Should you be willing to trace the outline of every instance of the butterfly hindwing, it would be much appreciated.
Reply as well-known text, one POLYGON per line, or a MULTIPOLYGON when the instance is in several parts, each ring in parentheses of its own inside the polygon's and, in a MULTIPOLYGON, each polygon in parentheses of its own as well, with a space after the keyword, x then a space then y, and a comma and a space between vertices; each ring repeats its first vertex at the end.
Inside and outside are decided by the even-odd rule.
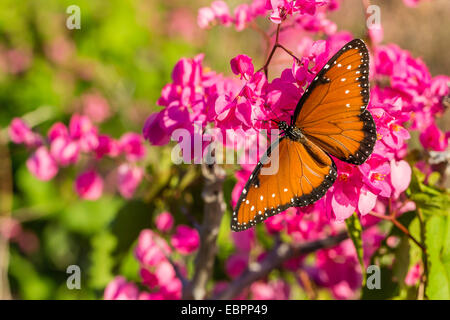
POLYGON ((337 175, 336 166, 330 157, 312 142, 307 141, 303 144, 283 137, 272 145, 268 152, 268 161, 261 160, 254 170, 243 190, 233 213, 231 227, 233 231, 243 231, 264 220, 293 206, 297 207, 306 206, 313 203, 322 197, 335 180, 337 175), (268 175, 261 174, 262 168, 270 166, 278 160, 278 169, 275 173, 268 175))
POLYGON ((367 48, 362 40, 356 39, 347 44, 333 56, 316 76, 299 102, 294 115, 294 123, 308 138, 325 151, 339 159, 354 164, 360 164, 366 161, 372 152, 376 141, 376 131, 375 124, 371 115, 366 109, 369 99, 369 54, 367 48))

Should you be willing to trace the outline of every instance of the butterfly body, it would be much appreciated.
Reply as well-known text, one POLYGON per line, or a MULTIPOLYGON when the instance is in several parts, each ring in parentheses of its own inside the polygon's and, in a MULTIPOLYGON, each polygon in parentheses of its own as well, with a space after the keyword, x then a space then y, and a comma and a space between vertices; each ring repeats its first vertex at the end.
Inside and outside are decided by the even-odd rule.
POLYGON ((364 163, 372 152, 377 139, 375 126, 372 116, 366 108, 369 101, 369 54, 363 40, 356 39, 348 43, 333 56, 316 76, 299 101, 289 124, 283 121, 276 122, 282 134, 268 149, 254 169, 241 194, 233 213, 231 227, 233 231, 245 230, 266 219, 291 207, 301 207, 310 205, 322 198, 337 179, 337 169, 332 156, 340 160, 357 165, 364 163), (277 170, 269 174, 264 172, 274 164, 277 170))
POLYGON ((300 128, 298 128, 294 125, 293 124, 289 125, 288 126, 286 122, 280 121, 278 125, 279 128, 285 136, 293 141, 296 141, 302 143, 305 141, 305 137, 300 128))

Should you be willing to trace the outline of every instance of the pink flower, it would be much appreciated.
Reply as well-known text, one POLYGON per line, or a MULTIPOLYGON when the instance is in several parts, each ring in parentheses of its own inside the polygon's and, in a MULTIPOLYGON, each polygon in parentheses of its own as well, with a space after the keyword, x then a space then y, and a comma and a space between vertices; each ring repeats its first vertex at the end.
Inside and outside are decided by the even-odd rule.
POLYGON ((249 81, 250 79, 253 75, 254 71, 254 67, 252 63, 252 59, 246 55, 242 54, 238 55, 230 61, 231 68, 234 74, 239 75, 240 75, 240 78, 249 81))
POLYGON ((235 278, 239 276, 246 268, 248 264, 248 256, 243 254, 234 254, 236 255, 231 255, 227 260, 225 264, 225 269, 230 278, 235 278))
POLYGON ((276 281, 271 281, 267 283, 262 281, 258 281, 253 283, 250 287, 250 291, 252 295, 254 300, 285 300, 289 299, 289 295, 290 291, 289 286, 282 280, 274 280, 276 281))
POLYGON ((51 180, 58 172, 58 168, 57 164, 55 160, 51 155, 48 150, 45 146, 40 146, 34 153, 26 162, 27 167, 30 172, 39 179, 45 181, 51 180))
POLYGON ((57 138, 62 137, 62 138, 66 138, 70 136, 69 135, 68 129, 64 124, 60 122, 57 122, 52 125, 47 134, 48 137, 50 141, 51 142, 57 138))
POLYGON ((69 132, 72 139, 78 140, 82 151, 87 152, 94 150, 98 147, 98 142, 97 129, 92 123, 90 119, 86 116, 78 115, 79 114, 74 114, 71 119, 69 125, 69 132))
POLYGON ((141 268, 139 273, 142 279, 142 283, 145 285, 146 285, 151 289, 155 288, 158 284, 158 279, 156 275, 147 269, 145 268, 141 268))
POLYGON ((398 197, 401 193, 407 189, 410 183, 411 179, 412 170, 408 163, 404 160, 396 161, 393 158, 390 163, 391 169, 391 183, 394 189, 395 193, 395 197, 398 197))
POLYGON ((120 148, 125 154, 128 161, 137 161, 142 159, 145 155, 146 151, 142 140, 142 136, 136 133, 125 133, 120 139, 119 144, 120 148))
POLYGON ((14 118, 11 122, 9 129, 9 135, 12 141, 17 144, 24 144, 29 147, 39 147, 42 143, 42 137, 32 131, 28 125, 20 118, 14 118))
POLYGON ((146 266, 155 266, 162 262, 166 260, 166 255, 170 255, 171 250, 165 240, 161 238, 151 230, 146 229, 140 232, 137 246, 135 250, 135 254, 139 262, 146 266))
POLYGON ((66 166, 71 164, 75 164, 78 160, 79 156, 80 148, 79 144, 77 142, 73 141, 67 136, 60 136, 52 140, 50 150, 51 154, 56 161, 62 166, 66 166))
POLYGON ((171 263, 167 261, 162 261, 161 263, 156 266, 155 275, 157 279, 160 286, 170 285, 172 281, 176 276, 175 271, 171 263))
POLYGON ((211 8, 214 13, 215 17, 219 20, 220 23, 224 25, 228 25, 230 24, 232 19, 230 15, 228 6, 226 2, 222 1, 218 0, 220 1, 215 1, 211 3, 211 8))
POLYGON ((107 101, 104 97, 99 94, 95 93, 88 94, 82 95, 83 113, 86 115, 93 121, 97 123, 100 123, 106 120, 110 115, 110 109, 109 105, 107 101))
POLYGON ((75 189, 78 195, 82 198, 88 200, 96 200, 102 196, 103 190, 103 180, 101 176, 97 172, 93 170, 88 170, 79 175, 76 179, 75 184, 75 189))
POLYGON ((232 234, 232 238, 235 245, 238 250, 242 252, 249 252, 254 244, 256 239, 255 229, 249 229, 241 232, 233 232, 232 234))
POLYGON ((125 163, 119 166, 118 171, 118 189, 120 193, 123 197, 128 199, 132 197, 136 189, 139 185, 143 177, 144 172, 142 168, 125 163))
POLYGON ((382 26, 379 24, 375 25, 371 25, 368 30, 369 36, 373 44, 377 45, 382 42, 384 34, 382 26))
POLYGON ((204 8, 200 8, 198 12, 197 22, 200 28, 206 28, 210 26, 215 20, 215 15, 213 10, 209 7, 202 7, 204 8))
POLYGON ((424 148, 429 149, 436 151, 442 151, 446 150, 448 146, 448 142, 444 133, 434 124, 434 123, 430 125, 421 133, 419 138, 424 148))
POLYGON ((181 254, 186 255, 193 253, 198 248, 200 240, 199 236, 198 231, 187 226, 183 225, 179 225, 176 229, 175 234, 172 236, 171 241, 172 246, 181 254))
POLYGON ((119 142, 112 138, 107 135, 99 135, 98 138, 98 144, 94 151, 95 151, 96 157, 99 159, 106 155, 111 157, 115 157, 119 155, 120 151, 120 149, 119 142))
POLYGON ((410 268, 405 278, 405 284, 409 286, 413 286, 417 284, 422 274, 422 268, 420 263, 416 263, 415 265, 410 268))
POLYGON ((172 229, 174 223, 174 219, 172 215, 168 212, 161 212, 156 218, 155 222, 157 229, 161 231, 162 232, 167 232, 171 229, 172 229))
POLYGON ((236 7, 234 12, 236 29, 237 31, 241 31, 246 27, 246 23, 251 20, 252 17, 250 11, 250 7, 246 4, 242 4, 236 7))
POLYGON ((22 232, 22 227, 19 221, 13 218, 9 217, 4 217, 6 218, 0 218, 0 236, 10 241, 18 238, 22 232))
POLYGON ((372 211, 372 210, 375 206, 376 205, 377 195, 371 192, 368 188, 364 186, 364 187, 361 188, 360 194, 358 202, 358 210, 362 216, 363 215, 364 215, 372 211))
POLYGON ((384 159, 379 156, 375 155, 368 160, 364 163, 358 167, 362 175, 363 180, 366 184, 374 193, 379 194, 384 197, 390 197, 392 190, 392 188, 387 177, 390 173, 390 164, 384 159))
POLYGON ((118 276, 109 283, 105 289, 104 294, 104 300, 134 300, 138 299, 139 292, 137 287, 135 284, 127 282, 125 278, 121 276, 118 276))
POLYGON ((170 136, 161 125, 161 121, 162 113, 154 113, 148 117, 143 128, 143 137, 147 140, 152 144, 157 146, 161 146, 167 144, 170 140, 170 136))

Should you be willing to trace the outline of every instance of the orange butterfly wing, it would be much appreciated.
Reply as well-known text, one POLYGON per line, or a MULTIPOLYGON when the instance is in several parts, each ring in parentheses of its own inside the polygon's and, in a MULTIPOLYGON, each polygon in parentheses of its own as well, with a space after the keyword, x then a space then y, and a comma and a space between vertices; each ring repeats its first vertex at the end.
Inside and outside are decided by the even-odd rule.
POLYGON ((369 54, 367 48, 362 40, 356 39, 347 44, 333 56, 318 74, 300 100, 293 118, 295 123, 309 139, 325 151, 341 160, 354 164, 361 164, 365 162, 372 152, 376 141, 376 128, 372 116, 366 109, 369 99, 369 54))
POLYGON ((244 188, 233 213, 231 227, 233 231, 243 231, 288 208, 293 206, 297 207, 309 205, 320 199, 334 182, 337 176, 336 166, 331 158, 315 144, 307 139, 304 144, 282 137, 270 147, 266 154, 257 165, 244 188), (268 175, 262 173, 262 169, 267 169, 276 163, 278 168, 277 173, 268 175))

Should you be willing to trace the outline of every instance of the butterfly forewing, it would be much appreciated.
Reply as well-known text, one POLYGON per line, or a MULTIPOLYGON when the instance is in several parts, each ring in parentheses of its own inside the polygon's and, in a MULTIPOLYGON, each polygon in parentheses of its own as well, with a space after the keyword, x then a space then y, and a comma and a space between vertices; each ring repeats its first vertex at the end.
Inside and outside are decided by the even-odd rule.
POLYGON ((335 180, 337 175, 335 165, 332 159, 316 145, 309 141, 303 144, 284 137, 270 147, 273 152, 269 154, 267 162, 258 164, 244 188, 239 199, 232 217, 232 231, 239 231, 245 230, 275 214, 279 213, 292 206, 306 206, 313 203, 322 197, 335 180), (261 168, 271 166, 274 161, 278 161, 278 171, 270 175, 261 174, 261 168))
POLYGON ((362 40, 356 39, 346 45, 334 55, 313 80, 310 86, 298 104, 294 117, 295 123, 307 137, 325 151, 341 160, 355 164, 362 164, 372 152, 376 141, 376 131, 374 122, 372 117, 366 109, 369 99, 369 54, 367 48, 362 40))

